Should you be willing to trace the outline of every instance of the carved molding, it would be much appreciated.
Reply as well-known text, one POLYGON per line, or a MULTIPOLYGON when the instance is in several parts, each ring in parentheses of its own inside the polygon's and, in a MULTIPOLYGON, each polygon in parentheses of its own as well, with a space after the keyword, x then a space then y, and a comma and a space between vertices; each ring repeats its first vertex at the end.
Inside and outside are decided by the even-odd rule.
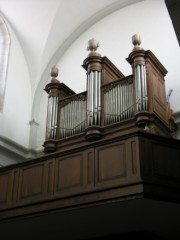
POLYGON ((63 107, 70 103, 70 102, 75 101, 86 101, 87 99, 87 93, 85 92, 83 93, 82 93, 75 95, 72 96, 64 99, 59 102, 60 107, 63 107))
POLYGON ((119 85, 128 85, 133 83, 133 77, 132 75, 127 77, 126 77, 117 81, 112 82, 103 86, 102 85, 102 89, 103 93, 105 93, 109 91, 119 85))

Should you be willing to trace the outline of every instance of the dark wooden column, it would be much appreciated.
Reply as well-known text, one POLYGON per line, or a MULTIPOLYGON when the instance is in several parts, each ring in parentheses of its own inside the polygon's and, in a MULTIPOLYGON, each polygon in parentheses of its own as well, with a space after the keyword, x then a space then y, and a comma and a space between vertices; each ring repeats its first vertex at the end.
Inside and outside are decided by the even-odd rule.
POLYGON ((101 138, 101 128, 104 127, 104 93, 101 87, 104 85, 120 79, 125 77, 122 73, 107 57, 103 57, 96 51, 99 45, 99 43, 94 39, 89 40, 87 50, 91 50, 88 56, 84 61, 82 66, 87 72, 87 117, 86 140, 96 140, 101 138))
POLYGON ((167 136, 169 137, 171 135, 170 130, 168 127, 167 108, 167 101, 165 91, 165 82, 164 78, 167 73, 167 71, 164 67, 156 57, 151 51, 145 51, 140 45, 141 41, 140 36, 136 34, 132 38, 134 46, 133 51, 128 55, 127 61, 131 64, 134 76, 134 101, 136 105, 135 110, 136 124, 141 128, 145 128, 151 132, 160 135, 167 136))
POLYGON ((44 151, 47 152, 52 152, 56 150, 56 141, 59 137, 59 116, 60 118, 59 100, 63 99, 64 98, 75 94, 75 92, 73 91, 64 84, 59 82, 60 81, 55 78, 58 76, 58 68, 54 67, 53 67, 51 71, 51 78, 52 76, 51 82, 47 84, 44 90, 48 93, 48 107, 47 116, 46 135, 46 139, 44 143, 44 151))

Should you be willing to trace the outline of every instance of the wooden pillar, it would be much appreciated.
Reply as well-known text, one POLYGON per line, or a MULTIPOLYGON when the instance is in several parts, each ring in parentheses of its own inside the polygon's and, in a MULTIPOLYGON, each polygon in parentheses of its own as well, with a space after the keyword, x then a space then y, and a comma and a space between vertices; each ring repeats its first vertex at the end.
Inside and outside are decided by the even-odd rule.
POLYGON ((46 134, 46 139, 44 143, 44 151, 47 152, 52 152, 56 150, 56 142, 59 138, 59 130, 60 126, 59 121, 60 123, 60 113, 59 100, 63 99, 64 98, 75 94, 75 92, 73 91, 64 84, 59 82, 60 81, 55 78, 57 77, 59 72, 57 67, 53 67, 51 71, 51 78, 52 76, 51 82, 47 84, 44 90, 48 93, 48 108, 47 113, 46 134))
POLYGON ((159 135, 164 135, 169 137, 170 131, 168 127, 167 114, 167 101, 165 91, 165 82, 164 78, 167 73, 167 71, 164 67, 156 57, 150 50, 146 51, 140 46, 141 42, 140 36, 136 34, 132 37, 132 41, 134 45, 133 51, 128 55, 127 61, 131 64, 134 76, 134 94, 135 112, 136 122, 139 127, 149 129, 150 131, 159 135))
POLYGON ((87 72, 87 119, 85 132, 86 136, 86 139, 89 141, 96 140, 101 138, 102 113, 101 108, 102 103, 101 94, 101 86, 102 82, 101 77, 102 72, 101 74, 102 67, 101 62, 102 58, 100 54, 96 51, 99 45, 99 44, 96 39, 91 39, 90 41, 89 39, 87 50, 90 50, 88 57, 84 60, 83 65, 87 72))

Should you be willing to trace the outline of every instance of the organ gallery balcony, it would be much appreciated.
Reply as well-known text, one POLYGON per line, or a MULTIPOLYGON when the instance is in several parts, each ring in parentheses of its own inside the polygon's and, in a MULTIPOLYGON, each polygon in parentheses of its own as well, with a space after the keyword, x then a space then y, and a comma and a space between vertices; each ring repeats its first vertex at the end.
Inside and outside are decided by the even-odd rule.
MULTIPOLYGON (((140 45, 140 36, 136 34, 133 38, 134 48, 126 60, 132 65, 132 75, 124 76, 107 57, 103 57, 96 51, 99 44, 95 39, 91 39, 88 44, 89 54, 82 66, 86 70, 87 80, 87 91, 76 94, 67 86, 57 80, 58 74, 58 69, 54 67, 51 72, 52 80, 46 85, 45 90, 48 94, 48 105, 46 138, 44 144, 44 156, 26 162, 5 167, 0 169, 0 223, 12 218, 20 219, 24 217, 47 214, 56 212, 65 214, 71 209, 83 209, 90 206, 93 208, 103 204, 107 212, 109 206, 115 202, 120 206, 134 200, 142 201, 136 206, 140 209, 141 204, 145 204, 146 208, 152 207, 150 200, 154 200, 153 204, 158 207, 159 201, 164 202, 168 201, 172 203, 169 207, 174 209, 174 203, 178 203, 177 208, 177 215, 180 210, 180 183, 180 142, 175 137, 176 126, 173 120, 173 116, 168 114, 170 107, 166 100, 164 75, 168 72, 151 51, 145 51, 140 45)), ((131 211, 126 211, 127 216, 131 215, 131 211)), ((146 225, 145 230, 149 231, 150 227, 146 225)))

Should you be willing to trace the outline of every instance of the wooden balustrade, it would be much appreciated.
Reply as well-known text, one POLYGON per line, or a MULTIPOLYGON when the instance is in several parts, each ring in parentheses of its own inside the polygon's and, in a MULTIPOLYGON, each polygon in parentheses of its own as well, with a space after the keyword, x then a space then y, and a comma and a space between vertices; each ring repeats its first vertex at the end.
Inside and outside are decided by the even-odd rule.
POLYGON ((0 168, 0 221, 9 218, 58 210, 70 209, 91 204, 98 204, 103 202, 112 201, 119 199, 136 198, 142 197, 146 194, 164 199, 180 199, 179 191, 180 187, 179 183, 180 177, 179 171, 180 165, 179 157, 180 153, 179 141, 174 139, 170 141, 166 138, 143 132, 135 131, 127 134, 115 136, 113 130, 111 133, 111 139, 105 139, 84 145, 73 150, 52 153, 26 162, 0 168))

